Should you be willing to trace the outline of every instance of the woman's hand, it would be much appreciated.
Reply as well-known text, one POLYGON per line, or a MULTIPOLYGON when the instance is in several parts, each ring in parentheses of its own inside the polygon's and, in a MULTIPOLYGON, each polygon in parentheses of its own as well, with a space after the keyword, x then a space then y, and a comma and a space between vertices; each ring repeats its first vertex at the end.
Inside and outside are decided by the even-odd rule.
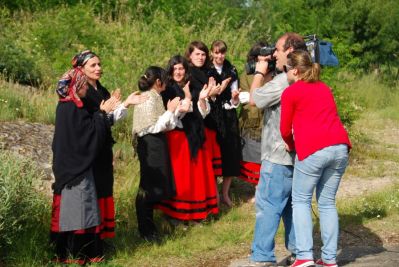
POLYGON ((112 97, 105 101, 103 100, 100 104, 100 110, 105 111, 103 112, 109 113, 115 109, 120 103, 120 101, 114 97, 112 95, 112 97))
POLYGON ((178 112, 182 113, 186 113, 190 110, 191 104, 191 100, 185 99, 184 100, 180 102, 180 104, 177 109, 178 111, 178 112))
POLYGON ((137 92, 134 92, 127 97, 123 104, 127 108, 132 105, 135 105, 140 104, 144 102, 148 99, 148 96, 146 95, 141 95, 139 91, 135 91, 137 92))
POLYGON ((230 77, 222 81, 219 93, 218 93, 219 95, 226 89, 232 78, 230 77))
POLYGON ((239 96, 241 89, 236 90, 236 89, 232 91, 232 95, 231 100, 234 105, 237 105, 238 104, 240 100, 239 101, 239 96))
POLYGON ((220 85, 216 85, 216 82, 214 78, 212 77, 210 77, 208 81, 207 88, 209 91, 208 96, 214 96, 218 95, 220 89, 220 85))
POLYGON ((176 109, 180 103, 180 97, 176 97, 173 99, 168 101, 167 106, 167 110, 173 113, 176 109))
POLYGON ((122 97, 121 92, 121 91, 118 87, 116 90, 111 92, 111 96, 112 96, 119 100, 120 101, 122 97))
POLYGON ((209 86, 205 84, 201 91, 200 90, 199 96, 199 100, 204 100, 208 97, 210 92, 210 88, 209 86))
POLYGON ((189 101, 193 98, 192 97, 189 86, 190 85, 190 81, 188 81, 183 88, 184 93, 185 95, 185 99, 188 99, 189 101))

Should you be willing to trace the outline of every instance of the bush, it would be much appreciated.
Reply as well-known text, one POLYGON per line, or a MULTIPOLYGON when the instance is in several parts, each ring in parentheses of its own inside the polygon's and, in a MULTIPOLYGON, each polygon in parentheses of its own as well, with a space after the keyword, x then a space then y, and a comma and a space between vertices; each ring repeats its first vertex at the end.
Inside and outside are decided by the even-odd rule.
POLYGON ((28 240, 21 241, 21 235, 33 229, 41 229, 37 227, 43 225, 48 225, 48 216, 50 209, 48 202, 40 193, 35 190, 35 183, 44 177, 43 173, 37 170, 34 163, 11 155, 0 149, 0 242, 0 259, 11 254, 6 252, 10 247, 21 246, 21 243, 26 242, 29 244, 28 240))
POLYGON ((16 25, 12 20, 9 13, 4 10, 0 9, 0 28, 2 29, 0 32, 0 74, 3 74, 7 78, 22 84, 33 85, 38 85, 41 79, 41 75, 34 60, 25 49, 18 45, 17 38, 15 38, 16 30, 16 25))

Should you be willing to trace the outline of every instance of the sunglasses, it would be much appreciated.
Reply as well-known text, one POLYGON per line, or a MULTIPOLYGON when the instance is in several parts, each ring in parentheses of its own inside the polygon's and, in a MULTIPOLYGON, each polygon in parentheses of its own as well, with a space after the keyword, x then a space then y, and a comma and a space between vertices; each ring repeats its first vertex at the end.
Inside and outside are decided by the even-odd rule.
POLYGON ((289 65, 283 65, 283 71, 286 73, 291 70, 293 69, 293 67, 289 65))

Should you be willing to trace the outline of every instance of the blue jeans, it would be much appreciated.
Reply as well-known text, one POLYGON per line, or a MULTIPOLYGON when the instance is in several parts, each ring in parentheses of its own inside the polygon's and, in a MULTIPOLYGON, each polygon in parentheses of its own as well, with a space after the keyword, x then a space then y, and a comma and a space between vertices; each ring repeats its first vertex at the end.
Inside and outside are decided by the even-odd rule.
POLYGON ((274 239, 282 217, 285 228, 285 244, 287 249, 296 254, 295 247, 295 239, 294 228, 292 225, 292 213, 291 194, 292 186, 293 166, 287 166, 273 163, 264 160, 261 165, 260 178, 256 191, 255 197, 256 209, 256 220, 254 234, 254 239, 252 245, 252 251, 251 260, 256 261, 261 261, 276 262, 275 251, 274 253, 275 243, 274 239))
POLYGON ((292 199, 293 197, 293 215, 296 237, 297 259, 313 259, 313 228, 311 210, 311 204, 314 190, 316 187, 316 196, 319 212, 321 236, 323 244, 321 257, 325 263, 335 263, 336 259, 339 229, 338 216, 335 203, 335 198, 341 178, 345 170, 348 163, 348 149, 347 145, 333 145, 318 151, 301 161, 296 158, 294 173, 292 199))

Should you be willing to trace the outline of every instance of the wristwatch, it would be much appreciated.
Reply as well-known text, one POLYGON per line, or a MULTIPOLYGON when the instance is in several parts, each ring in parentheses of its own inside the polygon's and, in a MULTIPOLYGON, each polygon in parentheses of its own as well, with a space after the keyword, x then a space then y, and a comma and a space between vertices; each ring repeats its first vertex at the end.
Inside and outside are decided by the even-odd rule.
POLYGON ((259 74, 263 76, 264 78, 265 76, 265 74, 259 71, 255 71, 254 74, 254 75, 259 74))

